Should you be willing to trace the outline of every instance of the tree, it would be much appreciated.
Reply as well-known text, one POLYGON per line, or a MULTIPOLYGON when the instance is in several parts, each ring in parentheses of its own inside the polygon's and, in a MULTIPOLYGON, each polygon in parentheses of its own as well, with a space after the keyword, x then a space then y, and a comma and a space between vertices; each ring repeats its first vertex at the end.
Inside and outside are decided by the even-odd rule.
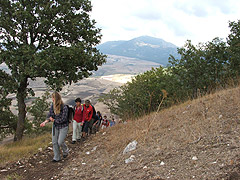
POLYGON ((6 97, 9 95, 8 94, 12 92, 11 87, 12 86, 4 87, 3 88, 3 84, 9 84, 10 80, 11 82, 11 77, 5 72, 2 70, 0 70, 0 75, 1 79, 0 84, 0 140, 8 135, 16 132, 17 119, 16 117, 11 111, 9 107, 11 103, 11 99, 6 97))
MULTIPOLYGON (((112 113, 117 115, 124 120, 132 118, 136 118, 149 113, 158 109, 158 107, 164 95, 163 90, 166 90, 166 92, 172 94, 172 88, 170 85, 171 80, 171 76, 164 67, 160 67, 158 68, 154 68, 150 70, 138 75, 132 79, 132 81, 118 88, 113 89, 107 94, 101 96, 100 101, 107 105, 112 113)), ((166 98, 163 103, 163 107, 166 107, 173 103, 173 99, 169 98, 166 98)), ((172 97, 174 96, 169 96, 172 97)))
POLYGON ((207 79, 205 79, 205 83, 203 84, 207 87, 207 89, 211 90, 211 88, 215 88, 219 85, 224 85, 229 77, 230 68, 229 61, 229 53, 228 48, 226 42, 224 42, 219 38, 215 38, 210 42, 205 43, 204 48, 204 55, 206 63, 205 74, 207 74, 207 79))
MULTIPOLYGON (((15 138, 17 140, 22 139, 24 130, 24 123, 26 116, 26 105, 24 100, 29 93, 34 94, 32 89, 28 85, 29 80, 36 80, 37 77, 45 77, 45 83, 54 89, 59 90, 65 85, 79 80, 90 75, 93 70, 97 70, 105 61, 105 56, 96 49, 96 45, 100 43, 101 38, 100 29, 95 27, 95 21, 90 19, 90 13, 92 9, 91 2, 87 0, 2 0, 0 8, 0 64, 5 63, 11 71, 11 84, 17 97, 18 107, 18 120, 15 138)), ((5 87, 10 84, 4 84, 5 87)))
POLYGON ((184 46, 184 47, 178 49, 178 53, 181 55, 181 59, 177 59, 172 56, 169 57, 169 61, 171 69, 172 69, 172 73, 179 79, 182 86, 185 90, 186 96, 191 96, 189 97, 196 98, 197 96, 198 90, 206 88, 203 84, 204 84, 204 80, 208 78, 205 72, 206 64, 205 58, 204 55, 203 46, 204 45, 200 44, 196 47, 192 44, 190 40, 188 40, 184 46))
POLYGON ((230 60, 230 66, 232 73, 233 76, 239 76, 240 74, 240 20, 236 21, 238 22, 231 22, 229 23, 230 31, 231 32, 228 37, 227 41, 229 45, 229 49, 230 57, 229 62, 230 60))

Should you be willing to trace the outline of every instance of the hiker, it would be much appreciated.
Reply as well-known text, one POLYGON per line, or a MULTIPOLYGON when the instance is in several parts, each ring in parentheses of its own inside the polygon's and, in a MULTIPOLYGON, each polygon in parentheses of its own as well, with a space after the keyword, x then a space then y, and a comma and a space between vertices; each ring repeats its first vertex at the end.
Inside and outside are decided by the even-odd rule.
POLYGON ((88 100, 86 100, 84 105, 83 106, 83 116, 84 120, 83 118, 84 123, 83 127, 83 131, 82 136, 84 141, 86 138, 87 133, 88 135, 88 130, 90 122, 92 119, 93 113, 93 109, 91 105, 90 106, 90 101, 88 100))
POLYGON ((93 129, 96 131, 94 132, 99 131, 99 128, 101 124, 102 120, 102 116, 100 112, 101 111, 97 111, 96 117, 97 119, 95 123, 93 125, 93 129))
POLYGON ((64 141, 67 135, 68 131, 68 127, 69 123, 68 118, 68 109, 67 105, 64 105, 60 94, 58 92, 54 92, 52 95, 52 100, 53 102, 50 108, 49 113, 46 120, 40 124, 41 127, 45 126, 47 122, 53 122, 52 133, 52 140, 54 156, 52 162, 58 162, 61 160, 60 153, 60 147, 61 147, 63 155, 63 158, 66 158, 68 155, 69 149, 64 141))
POLYGON ((96 117, 96 112, 95 108, 90 101, 90 105, 92 106, 93 112, 92 119, 90 121, 89 126, 90 134, 91 134, 95 133, 93 131, 93 125, 98 119, 97 115, 96 117))
POLYGON ((109 127, 109 120, 107 120, 107 116, 105 114, 104 117, 102 121, 102 129, 109 127))
POLYGON ((76 141, 80 142, 81 135, 80 135, 82 132, 82 127, 84 123, 83 114, 83 106, 81 104, 81 100, 82 99, 78 98, 75 100, 76 106, 75 104, 74 109, 73 126, 72 143, 73 144, 77 143, 76 142, 76 141))
POLYGON ((110 127, 114 126, 116 123, 114 117, 115 116, 111 116, 110 127))

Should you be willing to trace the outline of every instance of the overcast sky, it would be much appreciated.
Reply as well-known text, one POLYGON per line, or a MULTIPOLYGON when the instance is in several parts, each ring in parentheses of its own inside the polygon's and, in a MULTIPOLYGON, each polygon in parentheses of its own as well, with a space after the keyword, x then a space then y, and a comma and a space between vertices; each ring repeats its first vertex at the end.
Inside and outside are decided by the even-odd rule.
POLYGON ((180 47, 184 45, 187 39, 191 39, 194 44, 210 41, 215 37, 219 37, 225 39, 229 33, 228 21, 237 21, 240 17, 240 0, 91 0, 93 8, 91 15, 92 19, 95 19, 98 27, 102 29, 102 42, 118 40, 129 40, 139 36, 146 35, 163 39, 180 47))

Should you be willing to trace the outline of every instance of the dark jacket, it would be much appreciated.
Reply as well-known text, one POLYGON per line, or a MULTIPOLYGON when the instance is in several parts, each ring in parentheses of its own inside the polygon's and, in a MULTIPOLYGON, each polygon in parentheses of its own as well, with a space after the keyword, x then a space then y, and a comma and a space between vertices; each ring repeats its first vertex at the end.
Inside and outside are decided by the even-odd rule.
POLYGON ((63 105, 63 109, 62 107, 60 113, 56 115, 54 112, 53 105, 53 103, 51 106, 48 114, 47 117, 48 118, 52 117, 54 120, 54 126, 58 129, 64 128, 64 127, 68 126, 68 107, 65 105, 63 105))

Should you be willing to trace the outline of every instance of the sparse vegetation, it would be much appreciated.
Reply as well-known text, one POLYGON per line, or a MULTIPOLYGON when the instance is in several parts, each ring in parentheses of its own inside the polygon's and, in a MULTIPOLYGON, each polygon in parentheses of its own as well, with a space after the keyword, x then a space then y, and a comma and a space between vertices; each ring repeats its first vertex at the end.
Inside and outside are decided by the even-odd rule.
POLYGON ((3 145, 0 146, 0 164, 3 164, 7 162, 12 162, 17 160, 21 158, 30 156, 38 151, 39 148, 43 148, 47 146, 51 141, 51 137, 50 133, 48 133, 43 135, 35 137, 26 137, 23 139, 21 141, 3 145))
POLYGON ((49 91, 46 91, 42 97, 39 97, 34 100, 31 105, 32 106, 27 107, 27 112, 29 112, 33 118, 33 119, 30 124, 30 128, 28 130, 30 134, 40 134, 47 131, 51 131, 49 127, 50 126, 47 126, 39 128, 41 123, 46 119, 46 115, 49 109, 50 104, 47 100, 49 99, 50 95, 49 91))

